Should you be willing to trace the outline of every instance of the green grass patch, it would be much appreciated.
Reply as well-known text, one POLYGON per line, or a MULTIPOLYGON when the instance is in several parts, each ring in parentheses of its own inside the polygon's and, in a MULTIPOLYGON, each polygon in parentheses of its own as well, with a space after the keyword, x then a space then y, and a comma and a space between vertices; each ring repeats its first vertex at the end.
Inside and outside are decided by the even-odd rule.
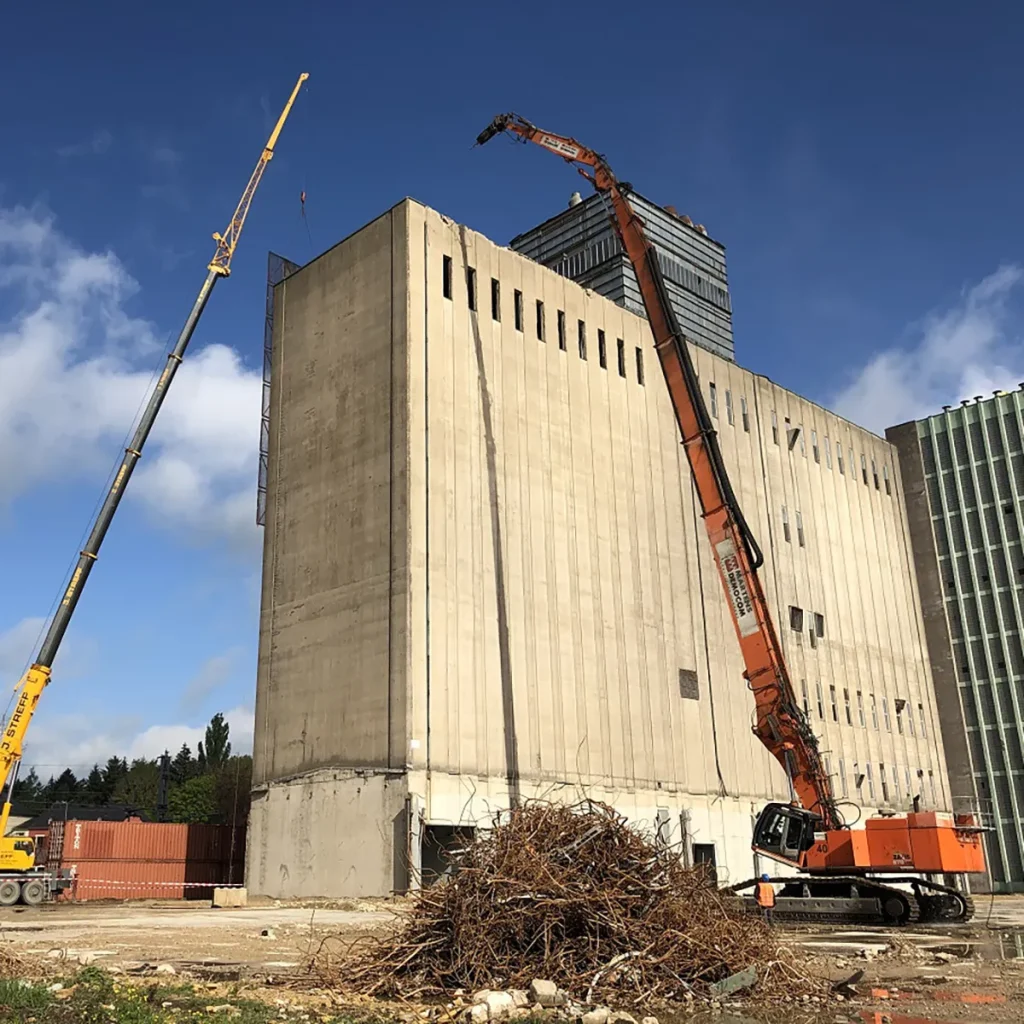
MULTIPOLYGON (((73 978, 64 981, 65 991, 53 993, 42 983, 25 984, 15 980, 0 980, 0 1021, 4 1024, 269 1024, 284 1021, 279 1008, 255 1001, 196 992, 190 985, 148 986, 127 983, 93 968, 86 968, 73 978)), ((301 1015, 308 1014, 308 1024, 354 1024, 349 1018, 321 1014, 312 1009, 292 1008, 285 1017, 297 1024, 306 1024, 301 1015)))

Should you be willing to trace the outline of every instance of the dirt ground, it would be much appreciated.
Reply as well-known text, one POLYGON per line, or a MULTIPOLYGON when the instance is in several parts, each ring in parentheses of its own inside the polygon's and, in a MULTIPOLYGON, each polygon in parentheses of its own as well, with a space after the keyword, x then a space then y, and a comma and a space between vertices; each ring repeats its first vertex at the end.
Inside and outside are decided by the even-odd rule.
MULTIPOLYGON (((150 902, 65 905, 0 909, 0 944, 13 951, 61 962, 93 964, 117 971, 145 974, 162 964, 171 964, 177 973, 212 982, 242 981, 253 986, 278 986, 300 975, 306 958, 325 933, 340 933, 355 939, 395 926, 407 902, 396 900, 266 903, 241 909, 212 909, 208 903, 150 902)), ((1024 1020, 1024 897, 979 898, 976 919, 964 927, 897 929, 809 926, 784 929, 784 936, 814 968, 837 982, 863 970, 856 986, 859 998, 818 1007, 794 1006, 771 1021, 823 1020, 833 1024, 866 1020, 874 1024, 951 1021, 960 1024, 1024 1020)), ((726 1006, 720 1024, 741 1009, 726 1006)))

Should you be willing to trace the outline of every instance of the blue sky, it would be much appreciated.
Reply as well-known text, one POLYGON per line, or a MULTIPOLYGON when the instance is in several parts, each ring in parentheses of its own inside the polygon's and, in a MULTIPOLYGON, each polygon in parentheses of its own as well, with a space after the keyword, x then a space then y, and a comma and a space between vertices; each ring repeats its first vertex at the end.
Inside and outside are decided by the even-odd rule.
POLYGON ((739 361, 878 430, 990 386, 1014 386, 1024 370, 1017 329, 1024 257, 1021 115, 1024 9, 1009 3, 862 3, 855 8, 810 3, 592 4, 212 4, 182 1, 159 9, 128 3, 20 5, 5 13, 0 198, 0 670, 12 683, 33 647, 150 375, 193 300, 211 251, 210 232, 223 228, 274 118, 300 70, 312 73, 259 193, 229 280, 216 291, 142 469, 103 550, 31 734, 29 759, 46 765, 177 746, 218 710, 229 710, 241 746, 251 728, 259 594, 259 534, 253 523, 266 250, 302 262, 409 194, 502 242, 562 208, 577 179, 546 154, 496 143, 472 151, 473 137, 496 112, 510 109, 605 152, 618 173, 652 198, 688 213, 727 245, 739 361), (300 191, 307 191, 308 234, 298 208, 300 191))

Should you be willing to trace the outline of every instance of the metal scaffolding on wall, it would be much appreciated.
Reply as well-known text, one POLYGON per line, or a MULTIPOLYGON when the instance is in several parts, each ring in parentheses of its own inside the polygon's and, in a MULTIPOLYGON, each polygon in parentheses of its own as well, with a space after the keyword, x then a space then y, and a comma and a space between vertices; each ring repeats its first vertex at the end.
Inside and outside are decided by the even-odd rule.
POLYGON ((256 519, 257 525, 265 525, 266 515, 270 426, 270 405, 274 318, 274 287, 302 266, 268 251, 268 261, 263 348, 263 369, 258 481, 256 519))

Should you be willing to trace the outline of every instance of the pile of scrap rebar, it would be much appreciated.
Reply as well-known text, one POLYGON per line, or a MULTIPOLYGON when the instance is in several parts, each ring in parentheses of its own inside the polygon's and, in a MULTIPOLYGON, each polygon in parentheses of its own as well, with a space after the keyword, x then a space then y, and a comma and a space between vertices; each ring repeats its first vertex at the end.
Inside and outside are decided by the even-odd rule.
POLYGON ((711 985, 754 966, 762 993, 812 991, 817 983, 803 975, 760 920, 745 913, 736 898, 719 892, 705 871, 684 867, 677 852, 649 839, 608 806, 590 801, 573 807, 534 802, 504 815, 457 855, 453 876, 421 892, 410 916, 392 936, 363 940, 343 951, 327 941, 310 963, 320 982, 380 996, 416 997, 462 989, 526 988, 532 979, 545 978, 588 1004, 617 995, 638 1001, 677 999, 708 994, 711 985))

